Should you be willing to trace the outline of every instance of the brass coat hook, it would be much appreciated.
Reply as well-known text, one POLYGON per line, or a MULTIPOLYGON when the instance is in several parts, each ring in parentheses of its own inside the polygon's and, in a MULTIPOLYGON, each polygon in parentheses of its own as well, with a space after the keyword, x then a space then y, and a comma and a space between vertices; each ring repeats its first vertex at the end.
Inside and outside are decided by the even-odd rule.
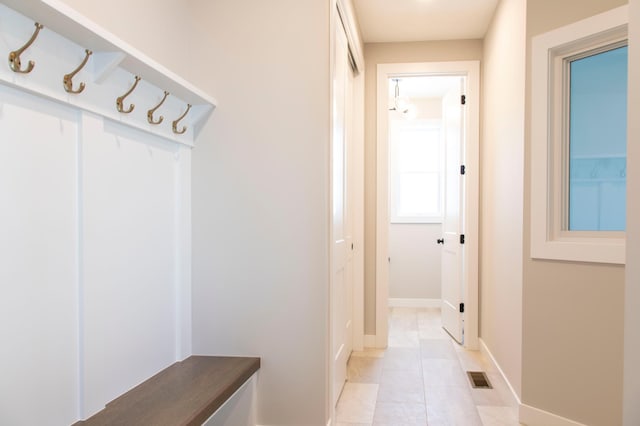
POLYGON ((147 111, 147 119, 150 124, 152 124, 156 125, 162 123, 162 122, 164 118, 161 114, 156 122, 155 119, 154 121, 153 115, 156 110, 163 104, 170 93, 166 91, 164 91, 164 95, 160 103, 153 108, 147 111))
POLYGON ((176 134, 183 134, 187 130, 187 126, 183 126, 181 130, 178 130, 177 126, 180 121, 187 115, 192 105, 191 104, 187 104, 187 108, 185 112, 179 117, 175 120, 173 121, 172 126, 173 132, 176 134))
POLYGON ((65 91, 69 93, 78 94, 82 92, 85 88, 85 83, 81 82, 78 89, 76 90, 73 89, 73 83, 72 79, 86 64, 88 60, 90 55, 92 55, 92 51, 88 49, 85 49, 86 56, 78 67, 69 74, 64 75, 63 79, 63 83, 65 91))
POLYGON ((142 78, 136 75, 135 77, 135 81, 132 87, 125 93, 116 99, 117 110, 122 113, 128 113, 132 112, 135 107, 135 105, 131 103, 128 109, 129 110, 124 110, 123 106, 123 102, 126 97, 131 94, 136 87, 138 83, 141 79, 142 78))
POLYGON ((17 73, 24 73, 22 74, 30 73, 33 69, 35 65, 34 61, 29 61, 26 69, 22 69, 20 56, 26 49, 30 47, 35 40, 43 26, 37 22, 34 23, 36 29, 31 37, 24 46, 14 51, 10 52, 9 57, 9 63, 11 70, 17 73))

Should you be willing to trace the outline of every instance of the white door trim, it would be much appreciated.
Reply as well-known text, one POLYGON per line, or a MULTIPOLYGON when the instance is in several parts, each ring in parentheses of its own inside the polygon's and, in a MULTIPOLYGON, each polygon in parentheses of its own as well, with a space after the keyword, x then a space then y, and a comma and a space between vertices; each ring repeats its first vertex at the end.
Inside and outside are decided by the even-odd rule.
POLYGON ((466 100, 467 112, 465 152, 466 162, 465 222, 463 230, 466 235, 463 279, 464 283, 465 323, 464 328, 465 338, 464 347, 471 349, 478 349, 478 254, 479 176, 479 61, 377 64, 377 152, 376 277, 376 347, 383 348, 387 346, 388 336, 388 286, 389 279, 388 250, 388 224, 389 220, 388 207, 388 140, 387 82, 389 78, 400 76, 419 75, 467 75, 466 100))
POLYGON ((350 160, 348 166, 352 169, 347 171, 352 184, 351 200, 352 212, 352 241, 354 245, 353 256, 353 267, 354 271, 353 280, 353 350, 361 352, 364 348, 364 242, 364 111, 364 73, 357 73, 353 79, 353 100, 351 141, 353 148, 352 152, 353 156, 350 160))
POLYGON ((364 64, 363 47, 352 3, 350 0, 336 0, 336 5, 338 12, 338 19, 342 21, 345 31, 351 56, 353 60, 353 64, 357 73, 361 73, 364 69, 364 64))

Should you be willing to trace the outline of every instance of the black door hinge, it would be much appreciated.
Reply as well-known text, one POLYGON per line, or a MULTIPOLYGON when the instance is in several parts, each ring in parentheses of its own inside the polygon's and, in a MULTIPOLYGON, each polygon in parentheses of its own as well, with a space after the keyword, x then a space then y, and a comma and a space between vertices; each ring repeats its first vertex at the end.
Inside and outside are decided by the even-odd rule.
POLYGON ((464 234, 460 234, 459 238, 460 242, 460 244, 465 244, 465 236, 464 234))
POLYGON ((466 104, 466 95, 461 95, 461 104, 464 105, 466 104))
POLYGON ((459 306, 459 311, 460 313, 464 313, 464 303, 460 303, 459 306))
POLYGON ((465 165, 461 165, 460 168, 460 173, 461 175, 465 175, 466 171, 466 167, 465 165))

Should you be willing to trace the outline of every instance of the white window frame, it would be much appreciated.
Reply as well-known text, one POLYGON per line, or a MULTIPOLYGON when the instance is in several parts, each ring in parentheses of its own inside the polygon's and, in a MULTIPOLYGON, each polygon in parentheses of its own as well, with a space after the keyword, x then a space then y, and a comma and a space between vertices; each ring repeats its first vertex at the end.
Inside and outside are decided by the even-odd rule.
MULTIPOLYGON (((440 188, 439 189, 439 212, 435 215, 413 216, 402 216, 397 214, 397 194, 399 173, 396 166, 393 162, 397 153, 397 146, 391 146, 393 143, 389 137, 389 153, 390 161, 389 168, 390 174, 389 178, 390 182, 389 190, 390 200, 390 223, 401 224, 419 224, 442 223, 442 217, 444 197, 444 175, 444 158, 443 154, 444 148, 444 143, 442 139, 442 135, 440 132, 439 149, 439 168, 438 172, 440 188)), ((406 123, 406 127, 415 126, 423 129, 436 130, 441 131, 441 120, 413 120, 406 123)), ((401 128, 405 126, 399 125, 401 128)), ((391 123, 389 127, 391 130, 391 123)))
POLYGON ((621 264, 625 263, 625 232, 579 231, 565 231, 567 221, 563 218, 567 213, 565 192, 566 188, 566 145, 565 141, 566 127, 563 115, 566 94, 563 88, 565 80, 565 59, 581 52, 608 45, 627 38, 628 9, 626 5, 535 37, 532 41, 532 93, 531 128, 532 163, 531 196, 531 254, 532 258, 621 264))

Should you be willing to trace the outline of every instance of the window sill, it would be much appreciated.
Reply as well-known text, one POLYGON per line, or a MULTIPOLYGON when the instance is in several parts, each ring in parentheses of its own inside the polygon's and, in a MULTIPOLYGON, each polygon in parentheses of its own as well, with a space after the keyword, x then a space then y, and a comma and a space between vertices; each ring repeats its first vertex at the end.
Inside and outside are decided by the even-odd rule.
POLYGON ((589 237, 559 237, 554 239, 549 239, 543 240, 532 238, 531 253, 531 257, 535 259, 543 259, 585 262, 620 264, 625 264, 625 238, 589 237))

